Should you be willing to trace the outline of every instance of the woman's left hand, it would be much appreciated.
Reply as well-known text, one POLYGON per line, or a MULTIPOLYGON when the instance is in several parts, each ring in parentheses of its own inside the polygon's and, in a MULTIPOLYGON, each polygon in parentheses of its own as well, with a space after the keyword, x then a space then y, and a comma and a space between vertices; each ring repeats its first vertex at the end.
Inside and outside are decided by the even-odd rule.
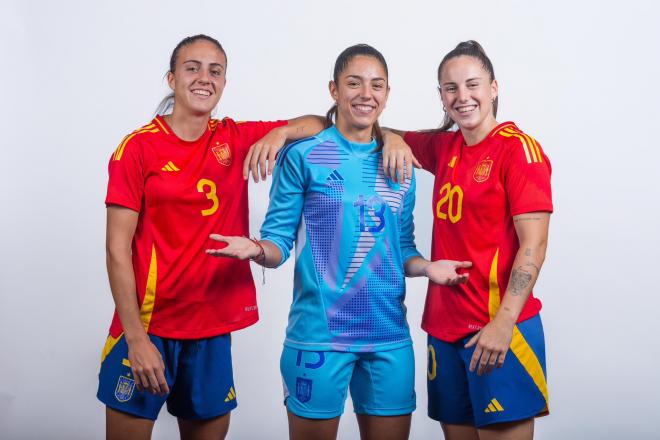
POLYGON ((272 174, 277 154, 285 144, 287 139, 285 132, 279 127, 273 129, 249 148, 248 152, 243 165, 243 178, 247 180, 251 172, 254 182, 259 182, 259 177, 265 181, 268 175, 272 174))
POLYGON ((489 373, 496 367, 501 369, 511 343, 514 323, 513 325, 500 320, 496 317, 471 338, 469 342, 465 345, 465 349, 476 345, 469 367, 470 372, 474 372, 477 368, 477 376, 485 373, 489 373))

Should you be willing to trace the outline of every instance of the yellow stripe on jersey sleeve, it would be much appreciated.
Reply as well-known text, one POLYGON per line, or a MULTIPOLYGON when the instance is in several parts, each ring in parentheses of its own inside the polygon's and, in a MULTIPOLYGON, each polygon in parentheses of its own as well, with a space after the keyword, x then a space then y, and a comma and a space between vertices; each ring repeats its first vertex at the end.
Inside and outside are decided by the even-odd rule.
POLYGON ((507 129, 500 132, 501 135, 505 137, 515 137, 520 140, 526 157, 528 163, 532 163, 532 159, 531 158, 530 153, 525 140, 522 136, 515 132, 512 132, 507 129))
POLYGON ((505 137, 514 137, 520 140, 522 146, 528 163, 542 163, 543 161, 542 155, 538 144, 534 138, 514 128, 514 126, 507 126, 497 133, 505 137))
POLYGON ((153 125, 145 127, 152 127, 150 128, 146 128, 137 130, 125 137, 116 150, 113 156, 113 160, 121 160, 125 147, 130 140, 135 136, 142 133, 156 133, 160 130, 153 125))
POLYGON ((543 162, 543 160, 541 152, 537 142, 534 138, 528 135, 527 135, 530 139, 539 159, 539 163, 543 162))
POLYGON ((158 118, 155 118, 155 120, 156 122, 163 131, 164 133, 169 135, 170 134, 166 127, 160 122, 158 118))
POLYGON ((527 142, 527 144, 532 154, 533 160, 534 162, 539 163, 540 161, 540 156, 535 148, 533 143, 531 137, 525 133, 519 132, 519 134, 525 138, 527 142))
POLYGON ((154 307, 156 291, 157 271, 157 257, 155 247, 155 245, 152 245, 152 254, 148 274, 145 293, 142 305, 140 309, 140 316, 146 332, 148 330, 154 307))
POLYGON ((524 137, 520 132, 515 130, 511 128, 511 129, 504 130, 514 137, 515 137, 520 140, 520 141, 525 152, 526 157, 529 164, 530 163, 535 162, 535 155, 533 151, 530 158, 530 149, 524 137))
POLYGON ((515 124, 511 122, 500 127, 498 131, 492 133, 491 136, 492 137, 498 134, 501 134, 501 131, 507 128, 511 127, 515 127, 515 124))

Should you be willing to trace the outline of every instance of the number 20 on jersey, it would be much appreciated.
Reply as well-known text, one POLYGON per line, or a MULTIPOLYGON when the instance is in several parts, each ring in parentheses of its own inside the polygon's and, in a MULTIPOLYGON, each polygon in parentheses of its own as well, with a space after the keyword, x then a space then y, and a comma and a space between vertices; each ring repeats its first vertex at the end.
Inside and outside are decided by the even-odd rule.
POLYGON ((439 198, 436 207, 436 216, 442 220, 448 220, 453 223, 457 223, 461 219, 462 211, 463 191, 459 185, 452 185, 451 182, 447 182, 439 189, 439 198))

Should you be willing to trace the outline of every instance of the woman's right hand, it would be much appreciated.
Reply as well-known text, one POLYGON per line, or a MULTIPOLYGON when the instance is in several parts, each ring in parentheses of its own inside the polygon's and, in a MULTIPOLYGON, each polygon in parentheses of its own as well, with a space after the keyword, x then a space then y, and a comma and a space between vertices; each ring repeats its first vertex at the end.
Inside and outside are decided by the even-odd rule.
POLYGON ((165 366, 160 352, 145 333, 134 340, 127 339, 128 349, 128 358, 137 388, 141 391, 146 390, 154 394, 165 395, 169 393, 169 387, 165 378, 165 366))
POLYGON ((207 249, 206 253, 212 256, 219 257, 226 257, 244 260, 253 259, 259 256, 261 252, 260 246, 250 239, 245 237, 233 236, 225 236, 218 234, 211 234, 209 237, 213 240, 227 244, 226 247, 219 249, 207 249))
POLYGON ((450 286, 467 282, 470 273, 458 273, 458 269, 468 269, 473 265, 470 261, 465 261, 441 260, 437 260, 429 263, 424 269, 424 274, 432 281, 437 284, 450 286))

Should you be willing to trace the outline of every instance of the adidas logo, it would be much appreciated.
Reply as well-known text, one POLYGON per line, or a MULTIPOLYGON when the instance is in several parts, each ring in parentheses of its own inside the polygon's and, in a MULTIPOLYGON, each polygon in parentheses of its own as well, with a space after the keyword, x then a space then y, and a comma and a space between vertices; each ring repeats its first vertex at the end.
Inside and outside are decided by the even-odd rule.
POLYGON ((232 386, 229 391, 227 396, 224 401, 224 402, 228 402, 235 399, 236 398, 236 394, 234 389, 233 386, 232 386))
POLYGON ((181 170, 171 161, 169 161, 165 166, 161 168, 162 171, 175 172, 181 170))
POLYGON ((341 181, 345 180, 344 179, 338 172, 337 170, 333 170, 333 171, 328 177, 326 180, 341 181))
POLYGON ((486 409, 483 411, 486 413, 502 412, 504 409, 498 401, 497 399, 493 398, 486 409))

